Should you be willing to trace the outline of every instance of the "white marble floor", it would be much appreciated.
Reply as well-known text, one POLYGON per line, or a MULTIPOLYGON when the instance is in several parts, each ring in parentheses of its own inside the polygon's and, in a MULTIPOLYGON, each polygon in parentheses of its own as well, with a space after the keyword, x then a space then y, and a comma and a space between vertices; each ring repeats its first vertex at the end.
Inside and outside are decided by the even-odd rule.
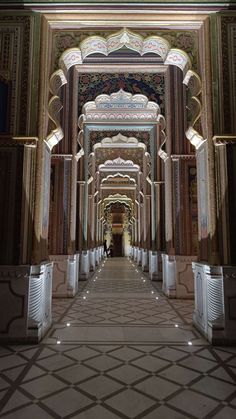
POLYGON ((0 348, 0 418, 15 419, 45 419, 54 418, 105 419, 126 418, 169 419, 200 418, 232 419, 236 417, 236 391, 235 383, 236 361, 236 348, 210 346, 191 325, 193 301, 169 300, 162 295, 158 283, 150 281, 134 264, 131 260, 124 258, 113 258, 105 261, 89 281, 80 283, 80 290, 75 299, 58 299, 53 301, 54 323, 52 328, 41 344, 32 346, 5 346, 0 348))

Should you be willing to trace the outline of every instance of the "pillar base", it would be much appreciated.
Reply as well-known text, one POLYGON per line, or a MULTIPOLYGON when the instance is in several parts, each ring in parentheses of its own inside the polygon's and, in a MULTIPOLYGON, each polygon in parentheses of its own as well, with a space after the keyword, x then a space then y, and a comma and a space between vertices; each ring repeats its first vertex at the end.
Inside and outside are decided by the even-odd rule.
POLYGON ((162 281, 162 262, 161 253, 157 251, 151 251, 150 249, 149 254, 149 276, 151 280, 158 281, 162 281))
POLYGON ((30 265, 18 266, 1 266, 0 277, 0 302, 2 315, 0 317, 0 342, 23 343, 38 343, 45 335, 52 323, 51 305, 52 289, 52 280, 53 262, 46 262, 39 265, 29 266, 30 265))
POLYGON ((137 262, 138 252, 138 249, 135 245, 134 250, 134 262, 138 263, 137 262))
POLYGON ((142 271, 144 272, 148 272, 149 268, 149 254, 148 250, 144 249, 142 249, 142 254, 141 252, 142 258, 142 271))
POLYGON ((92 248, 89 252, 89 257, 90 267, 90 271, 95 271, 95 250, 93 249, 92 248))
POLYGON ((90 267, 89 256, 89 250, 85 250, 87 251, 82 251, 81 256, 80 273, 79 279, 81 280, 85 280, 89 278, 90 267))
POLYGON ((192 271, 192 262, 197 260, 197 256, 192 256, 172 255, 162 254, 163 274, 163 291, 166 296, 170 298, 190 299, 194 299, 194 281, 192 271))
POLYGON ((95 248, 95 265, 98 266, 99 264, 99 248, 95 248))
POLYGON ((142 250, 141 248, 137 248, 137 259, 136 263, 140 266, 142 265, 142 250))
POLYGON ((194 325, 206 338, 209 342, 215 345, 236 345, 236 308, 235 304, 236 298, 236 266, 211 266, 203 263, 195 262, 191 265, 193 265, 195 292, 195 308, 193 316, 193 321, 194 325))
POLYGON ((66 297, 74 297, 78 290, 78 283, 79 261, 79 254, 75 254, 73 255, 50 255, 50 260, 54 262, 53 269, 53 274, 52 293, 53 297, 65 298, 66 297))
POLYGON ((132 259, 134 259, 134 247, 132 246, 130 246, 130 252, 129 257, 132 259))
POLYGON ((101 262, 103 257, 103 253, 104 249, 103 246, 99 246, 99 262, 101 262))

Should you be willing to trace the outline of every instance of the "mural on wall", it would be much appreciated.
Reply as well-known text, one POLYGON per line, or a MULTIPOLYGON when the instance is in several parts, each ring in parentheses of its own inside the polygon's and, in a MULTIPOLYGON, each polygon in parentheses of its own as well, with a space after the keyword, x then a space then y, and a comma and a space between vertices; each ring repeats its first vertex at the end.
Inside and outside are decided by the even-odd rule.
POLYGON ((165 78, 163 74, 122 73, 115 73, 111 74, 105 73, 87 73, 83 74, 79 74, 78 87, 78 114, 82 114, 82 107, 86 102, 94 100, 99 94, 107 94, 109 95, 122 89, 132 94, 143 94, 151 101, 157 102, 163 115, 165 111, 164 106, 165 84, 165 78))

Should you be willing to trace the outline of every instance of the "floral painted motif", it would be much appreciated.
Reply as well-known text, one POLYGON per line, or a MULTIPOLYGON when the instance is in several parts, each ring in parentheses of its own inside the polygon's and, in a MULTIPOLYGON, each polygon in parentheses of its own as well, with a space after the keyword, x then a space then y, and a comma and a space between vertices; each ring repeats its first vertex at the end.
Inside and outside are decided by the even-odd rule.
POLYGON ((163 74, 119 73, 107 74, 109 73, 89 73, 79 75, 78 97, 79 109, 79 114, 80 116, 84 104, 89 101, 93 101, 99 94, 107 94, 109 95, 121 89, 132 94, 142 94, 147 96, 148 100, 156 102, 160 107, 160 111, 163 115, 165 111, 164 106, 165 78, 163 74))

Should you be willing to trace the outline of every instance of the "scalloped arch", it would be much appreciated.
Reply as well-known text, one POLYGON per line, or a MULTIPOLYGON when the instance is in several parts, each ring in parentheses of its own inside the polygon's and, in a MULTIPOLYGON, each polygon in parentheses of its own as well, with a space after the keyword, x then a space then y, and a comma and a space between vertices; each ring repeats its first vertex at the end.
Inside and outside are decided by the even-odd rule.
POLYGON ((99 165, 99 170, 103 170, 104 169, 108 170, 113 171, 115 170, 120 171, 123 169, 128 170, 137 171, 140 169, 139 165, 135 164, 132 160, 125 160, 120 157, 117 158, 112 160, 109 160, 105 161, 105 163, 99 165))
MULTIPOLYGON (((113 52, 118 50, 124 46, 139 53, 142 56, 148 53, 153 53, 160 56, 162 58, 165 65, 173 65, 178 67, 182 70, 184 77, 184 82, 187 86, 193 79, 196 80, 196 84, 200 84, 197 94, 193 95, 193 96, 197 97, 201 90, 201 81, 198 75, 191 70, 192 65, 188 54, 184 51, 176 48, 172 48, 168 41, 159 36, 151 36, 144 38, 140 35, 123 28, 122 30, 105 38, 98 36, 87 37, 79 46, 65 50, 62 54, 59 60, 59 69, 54 72, 50 78, 50 90, 52 94, 56 96, 61 87, 67 82, 66 75, 69 69, 73 66, 78 65, 82 65, 85 58, 90 55, 96 53, 100 53, 106 56, 113 52)), ((55 122, 56 127, 53 131, 58 133, 62 131, 53 110, 49 109, 49 113, 51 120, 55 122)), ((46 143, 52 135, 52 131, 46 138, 46 143)), ((193 122, 189 128, 194 126, 194 119, 193 122)), ((59 134, 54 139, 61 137, 59 134)))
POLYGON ((124 175, 121 173, 118 172, 114 174, 109 174, 107 177, 102 180, 101 184, 103 184, 110 181, 110 180, 119 179, 127 180, 131 183, 135 184, 136 183, 135 179, 131 177, 128 175, 124 175))

